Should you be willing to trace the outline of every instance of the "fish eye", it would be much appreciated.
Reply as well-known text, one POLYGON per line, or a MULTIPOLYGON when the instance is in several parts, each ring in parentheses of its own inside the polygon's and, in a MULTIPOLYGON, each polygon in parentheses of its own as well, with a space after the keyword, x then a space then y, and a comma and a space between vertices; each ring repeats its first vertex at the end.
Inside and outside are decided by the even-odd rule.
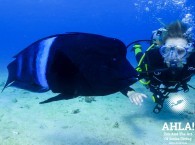
POLYGON ((115 58, 111 59, 114 61, 117 61, 117 59, 115 58))

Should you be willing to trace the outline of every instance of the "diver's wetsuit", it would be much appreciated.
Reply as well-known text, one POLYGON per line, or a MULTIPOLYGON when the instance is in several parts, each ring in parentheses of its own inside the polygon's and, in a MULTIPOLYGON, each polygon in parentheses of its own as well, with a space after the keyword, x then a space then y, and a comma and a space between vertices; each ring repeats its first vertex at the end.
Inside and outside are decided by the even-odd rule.
MULTIPOLYGON (((145 56, 140 66, 139 67, 141 68, 140 77, 145 79, 146 82, 149 81, 148 86, 151 92, 155 93, 154 94, 153 96, 160 96, 160 98, 155 98, 155 102, 157 103, 157 107, 159 112, 155 112, 155 113, 159 113, 163 106, 163 103, 168 94, 172 92, 177 92, 181 87, 184 91, 188 91, 188 87, 187 83, 195 73, 195 52, 191 53, 191 55, 187 58, 187 62, 182 69, 176 69, 178 68, 172 69, 168 68, 164 62, 164 61, 160 53, 158 48, 154 48, 150 50, 145 52, 145 56), (160 104, 159 106, 158 108, 158 104, 160 104), (172 89, 169 88, 171 87, 172 89)), ((139 62, 143 54, 141 51, 140 52, 136 54, 136 60, 139 62)))

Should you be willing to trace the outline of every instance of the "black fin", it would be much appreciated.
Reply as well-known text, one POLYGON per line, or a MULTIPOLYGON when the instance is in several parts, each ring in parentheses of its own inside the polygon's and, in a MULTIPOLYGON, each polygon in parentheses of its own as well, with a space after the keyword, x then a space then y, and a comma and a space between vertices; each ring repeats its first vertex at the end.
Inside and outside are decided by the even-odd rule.
POLYGON ((16 80, 18 81, 15 81, 11 84, 9 85, 11 86, 25 90, 29 90, 28 91, 41 93, 49 91, 49 89, 45 88, 42 87, 36 84, 31 83, 27 83, 23 82, 16 80))
POLYGON ((48 99, 39 103, 39 104, 43 104, 53 102, 55 101, 66 100, 75 98, 77 96, 72 95, 68 95, 60 94, 56 96, 48 99))
POLYGON ((17 70, 17 63, 15 59, 14 61, 10 63, 7 67, 8 71, 8 78, 4 87, 2 90, 2 93, 3 91, 8 85, 12 83, 16 80, 17 70))

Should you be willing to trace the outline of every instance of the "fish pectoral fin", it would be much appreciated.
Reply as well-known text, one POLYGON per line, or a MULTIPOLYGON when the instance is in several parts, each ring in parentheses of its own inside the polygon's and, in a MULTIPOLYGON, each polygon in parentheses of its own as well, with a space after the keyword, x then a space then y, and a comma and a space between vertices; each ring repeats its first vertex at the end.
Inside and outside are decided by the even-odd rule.
POLYGON ((43 104, 53 102, 55 101, 66 100, 75 98, 77 96, 71 95, 58 94, 57 96, 53 97, 50 98, 46 100, 39 103, 39 104, 43 104))

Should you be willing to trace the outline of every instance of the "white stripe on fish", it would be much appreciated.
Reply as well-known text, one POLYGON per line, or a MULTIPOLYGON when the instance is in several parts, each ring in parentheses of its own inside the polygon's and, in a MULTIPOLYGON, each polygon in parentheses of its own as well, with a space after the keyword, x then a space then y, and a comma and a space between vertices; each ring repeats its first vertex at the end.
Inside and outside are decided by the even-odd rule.
POLYGON ((47 89, 49 88, 46 77, 46 68, 49 55, 49 51, 56 37, 51 37, 53 38, 50 38, 41 42, 39 46, 39 49, 36 60, 36 68, 37 78, 39 85, 40 85, 45 88, 47 89))

